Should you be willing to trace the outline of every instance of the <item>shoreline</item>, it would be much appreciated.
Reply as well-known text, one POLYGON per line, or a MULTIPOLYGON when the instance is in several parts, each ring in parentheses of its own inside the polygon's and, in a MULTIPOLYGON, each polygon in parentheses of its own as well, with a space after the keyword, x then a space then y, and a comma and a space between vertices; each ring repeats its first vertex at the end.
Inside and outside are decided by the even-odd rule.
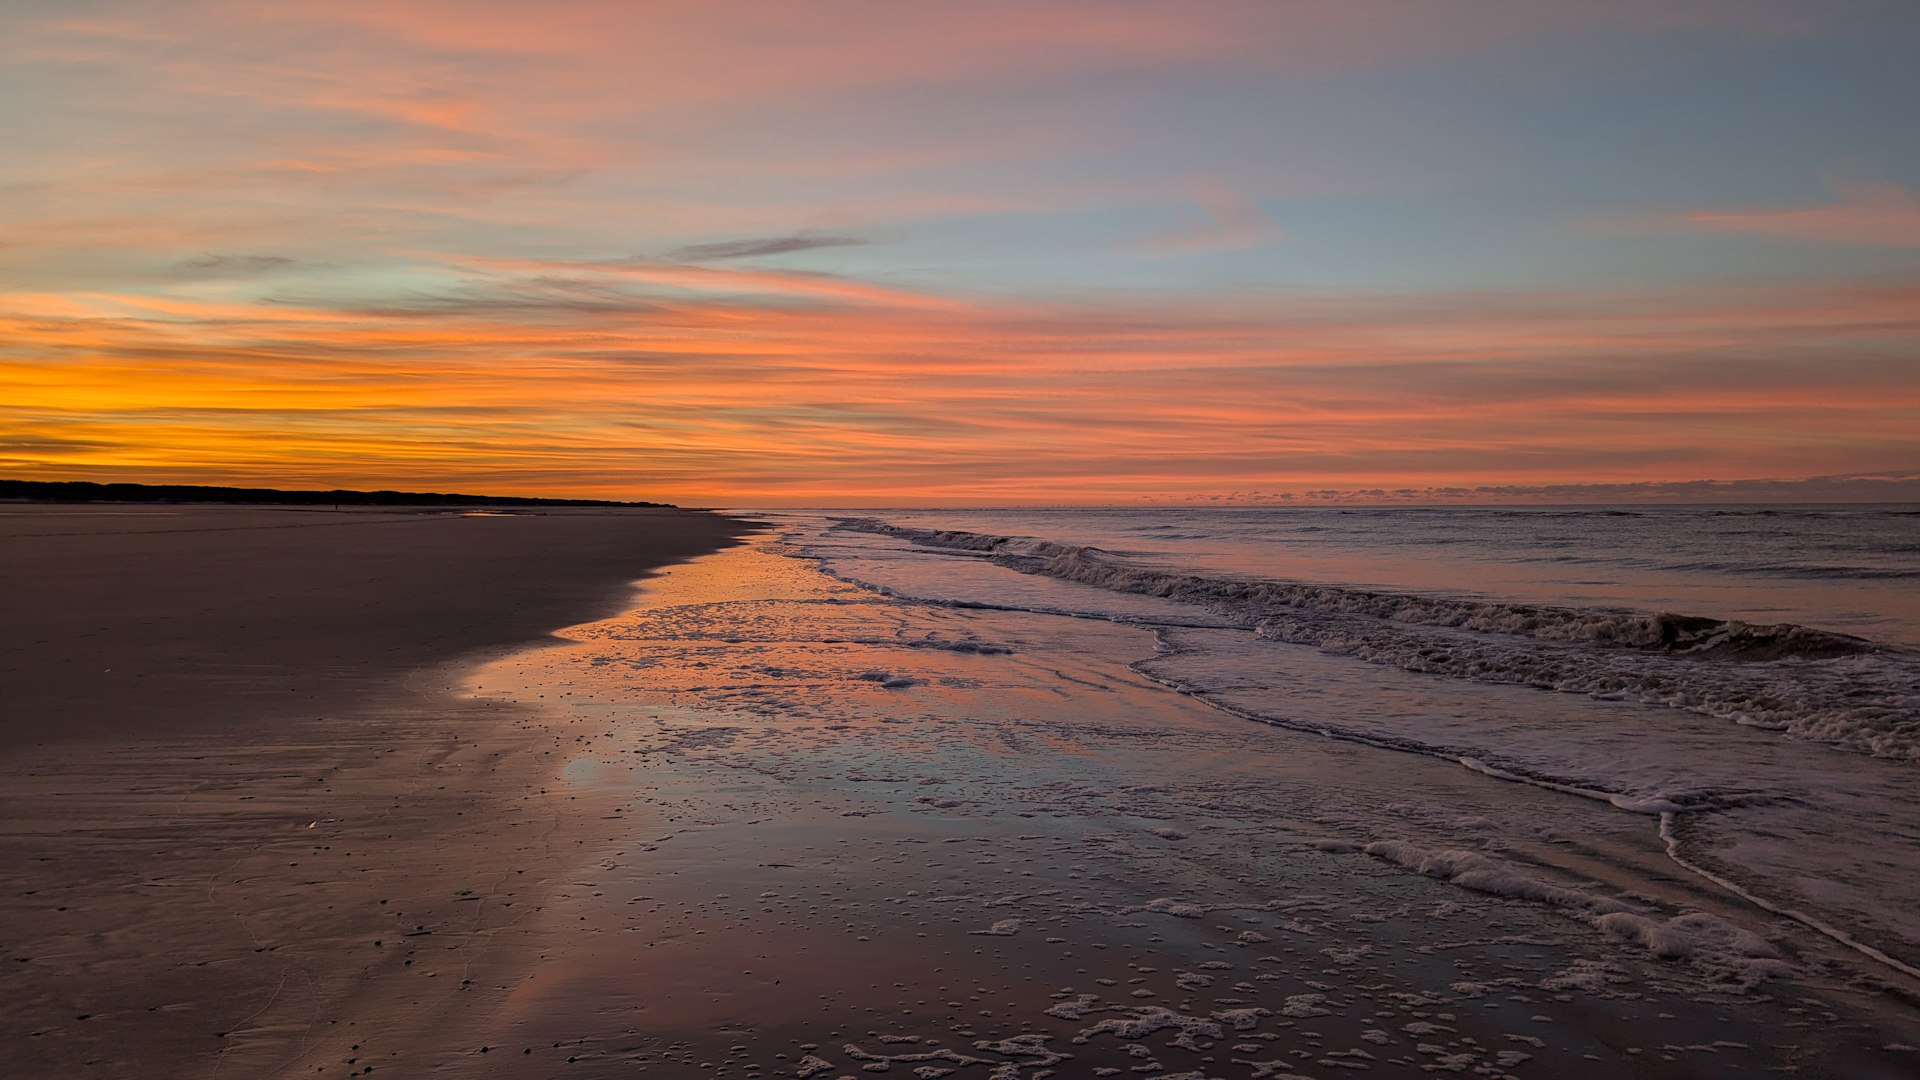
POLYGON ((4 1012, 12 1065, 36 1074, 243 1076, 336 1065, 368 1031, 440 1005, 506 952, 516 930, 570 865, 595 804, 553 784, 539 710, 464 697, 469 673, 498 658, 559 641, 554 632, 628 607, 633 583, 662 567, 734 544, 753 524, 704 512, 557 509, 479 519, 444 512, 304 511, 292 524, 277 510, 175 507, 131 521, 121 508, 37 508, 0 517, 8 583, 4 673, 11 716, 0 730, 5 776, 0 844, 23 883, 0 903, 8 933, 4 1012))
POLYGON ((1359 1050, 1404 1068, 1474 1054, 1497 1076, 1529 1056, 1560 1076, 1697 1076, 1689 1051, 1768 1068, 1802 1055, 1832 1055, 1850 1075, 1896 1075, 1912 1011, 1850 982, 1825 945, 1784 928, 1761 928, 1798 971, 1739 955, 1663 956, 1620 940, 1573 909, 1438 880, 1362 849, 1382 799, 1399 799, 1385 835, 1438 848, 1466 806, 1518 872, 1661 918, 1679 912, 1712 927, 1742 914, 1665 863, 1638 823, 1560 793, 1496 784, 1469 770, 1245 721, 1143 678, 1132 663, 1149 643, 1142 629, 1027 613, 893 603, 751 544, 700 560, 656 584, 638 608, 572 635, 576 643, 496 665, 485 692, 524 702, 543 690, 552 728, 571 749, 570 792, 609 799, 603 828, 530 930, 541 963, 515 984, 489 984, 429 1030, 397 1028, 375 1048, 421 1071, 536 1077, 575 1068, 583 1075, 794 1075, 812 1056, 845 1073, 889 1059, 893 1068, 1013 1064, 999 1057, 1072 1055, 1075 1069, 1132 1070, 1148 1042, 1096 1038, 1138 1021, 1145 1035, 1177 1014, 1193 1024, 1161 1052, 1171 1070, 1199 1064, 1211 1075, 1269 1075, 1296 1051, 1335 1060, 1359 1050), (1514 827, 1561 802, 1584 827, 1534 836, 1514 827), (1811 1029, 1803 1016, 1813 1000, 1832 1012, 1811 1029), (972 641, 987 648, 926 648, 934 641, 972 641))
MULTIPOLYGON (((1686 1054, 1713 1052, 1753 1068, 1829 1054, 1859 1075, 1880 1075, 1915 1040, 1899 986, 1858 983, 1827 941, 1751 919, 1665 862, 1639 823, 1585 799, 1265 723, 1169 688, 1146 671, 1147 627, 1021 611, 907 602, 834 578, 763 533, 662 568, 602 611, 536 639, 401 668, 355 710, 247 729, 204 723, 141 739, 74 739, 14 748, 4 805, 8 852, 73 895, 9 901, 49 931, 13 978, 7 1016, 28 1071, 180 1076, 633 1074, 788 1075, 807 1067, 1014 1065, 1040 1076, 1056 1054, 1104 1074, 1134 1069, 1164 1020, 1182 1035, 1156 1051, 1173 1067, 1272 1075, 1300 1054, 1415 1069, 1435 1055, 1501 1076, 1531 1056, 1560 1076, 1694 1075, 1686 1054), (1765 937, 1762 951, 1663 955, 1624 941, 1583 906, 1529 901, 1529 888, 1590 902, 1657 930, 1675 920, 1765 937), (1525 878, 1519 891, 1437 881, 1408 861, 1459 843, 1525 878)), ((1405 710, 1449 710, 1450 697, 1357 669, 1358 685, 1405 710)), ((1532 715, 1532 691, 1493 688, 1473 700, 1532 715)), ((1297 675, 1345 686, 1318 653, 1292 653, 1297 675)))

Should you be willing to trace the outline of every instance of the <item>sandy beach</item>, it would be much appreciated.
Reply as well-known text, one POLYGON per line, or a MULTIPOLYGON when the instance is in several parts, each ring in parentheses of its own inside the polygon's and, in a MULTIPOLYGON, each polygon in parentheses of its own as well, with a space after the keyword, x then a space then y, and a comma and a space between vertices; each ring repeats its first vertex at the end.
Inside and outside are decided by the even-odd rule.
POLYGON ((742 523, 698 511, 546 509, 513 513, 11 505, 0 516, 3 853, 11 881, 0 910, 7 959, 0 984, 9 1076, 259 1076, 281 1071, 347 1073, 360 1018, 392 1020, 433 1005, 506 950, 507 921, 472 918, 482 891, 517 920, 570 864, 589 802, 542 789, 551 771, 530 710, 446 694, 472 664, 538 643, 556 628, 616 612, 649 570, 734 542, 742 523), (431 954, 433 978, 406 980, 431 954))
MULTIPOLYGON (((172 517, 34 511, 13 517, 11 566, 42 568, 13 600, 44 629, 14 636, 9 676, 35 715, 76 719, 32 728, 9 713, 5 845, 23 885, 6 897, 8 1053, 23 1075, 238 1077, 306 1075, 852 1077, 875 1071, 958 1080, 1147 1075, 1173 1080, 1445 1073, 1513 1077, 1906 1076, 1916 1054, 1915 986, 1804 926, 1756 909, 1671 861, 1651 818, 1585 797, 1497 780, 1457 762, 1247 719, 1165 685, 1167 625, 1000 606, 917 602, 834 576, 779 534, 711 514, 575 511, 509 516, 190 510, 172 517)), ((1617 724, 1624 707, 1514 687, 1464 687, 1294 651, 1284 661, 1355 721, 1474 713, 1617 724)))
POLYGON ((1682 1080, 1748 1077, 1920 1080, 1920 139, 1920 0, 879 3, 9 1, 0 16, 0 1079, 1077 1080, 1682 1080))

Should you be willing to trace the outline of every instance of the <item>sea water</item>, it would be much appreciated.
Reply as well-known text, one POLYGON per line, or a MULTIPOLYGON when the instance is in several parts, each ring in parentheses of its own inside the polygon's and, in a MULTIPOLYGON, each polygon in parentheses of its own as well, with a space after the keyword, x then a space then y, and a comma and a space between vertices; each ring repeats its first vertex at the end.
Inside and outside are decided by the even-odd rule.
POLYGON ((1920 964, 1920 626, 1920 511, 1902 506, 1616 508, 1061 510, 798 515, 786 519, 801 553, 842 578, 912 602, 1024 609, 1152 626, 1157 649, 1135 669, 1238 716, 1454 761, 1503 781, 1526 782, 1606 801, 1623 811, 1659 816, 1670 840, 1678 823, 1722 846, 1702 853, 1807 921, 1845 935, 1813 912, 1846 893, 1838 921, 1866 920, 1893 950, 1920 964), (1622 705, 1591 711, 1543 697, 1519 713, 1475 685, 1516 685, 1622 705), (1413 701, 1381 690, 1404 682, 1413 701))
POLYGON ((1887 642, 1920 645, 1920 508, 1904 505, 1830 505, 1822 506, 1655 506, 1619 507, 1063 509, 850 511, 829 515, 836 519, 872 517, 900 527, 955 530, 1097 547, 1135 564, 1223 577, 1304 582, 1358 589, 1386 589, 1432 596, 1703 615, 1761 624, 1795 623, 1887 642))
POLYGON ((1899 509, 1285 510, 758 512, 767 534, 649 581, 632 612, 565 632, 572 643, 507 659, 483 676, 489 693, 546 702, 571 781, 616 798, 605 855, 581 882, 549 955, 591 939, 572 978, 592 993, 522 1008, 579 1025, 596 1009, 656 1041, 631 1058, 685 1064, 723 1039, 749 1075, 899 1067, 927 1077, 970 1067, 1007 1076, 1164 1071, 1166 1076, 1319 1075, 1360 1065, 1515 1075, 1656 1075, 1707 1054, 1724 1066, 1778 1067, 1815 1047, 1851 1075, 1899 1075, 1914 1064, 1901 995, 1920 985, 1920 829, 1914 812, 1916 668, 1910 589, 1920 517, 1899 509))

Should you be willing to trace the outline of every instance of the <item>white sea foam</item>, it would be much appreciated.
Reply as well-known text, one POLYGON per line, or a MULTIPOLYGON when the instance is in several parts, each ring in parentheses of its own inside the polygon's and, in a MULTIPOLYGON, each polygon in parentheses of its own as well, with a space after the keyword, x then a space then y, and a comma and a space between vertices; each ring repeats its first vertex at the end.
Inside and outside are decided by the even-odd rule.
POLYGON ((1171 600, 1231 618, 1265 638, 1426 673, 1662 704, 1886 757, 1920 760, 1920 657, 1913 650, 1795 624, 1760 625, 1679 614, 1503 602, 1316 584, 1203 575, 1140 565, 1102 549, 1040 539, 900 527, 875 518, 839 519, 840 530, 890 536, 921 546, 974 554, 1011 570, 1118 593, 1171 600))
POLYGON ((1177 1029, 1181 1034, 1217 1039, 1223 1034, 1220 1024, 1212 1019, 1192 1016, 1157 1006, 1131 1008, 1128 1016, 1121 1018, 1108 1018, 1078 1033, 1071 1041, 1083 1045, 1099 1034, 1111 1034, 1124 1040, 1136 1040, 1165 1029, 1177 1029))
POLYGON ((1077 1021, 1082 1019, 1093 1010, 1100 999, 1099 995, 1084 993, 1078 995, 1072 1000, 1059 1002, 1045 1010, 1047 1015, 1066 1020, 1077 1021))
POLYGON ((1635 912, 1636 908, 1615 899, 1551 884, 1521 872, 1510 865, 1475 852, 1455 850, 1431 851, 1405 841, 1385 840, 1366 845, 1366 853, 1423 874, 1491 895, 1523 898, 1594 915, 1635 912))
MULTIPOLYGON (((1612 937, 1643 947, 1655 959, 1687 962, 1710 979, 1746 993, 1768 977, 1792 974, 1793 968, 1765 938, 1715 916, 1696 912, 1665 918, 1615 898, 1545 882, 1513 866, 1478 853, 1453 850, 1431 851, 1403 841, 1387 840, 1367 845, 1367 853, 1411 870, 1481 892, 1544 902, 1589 922, 1612 937)), ((1541 984, 1544 990, 1578 989, 1600 993, 1610 981, 1623 981, 1611 966, 1589 962, 1541 984)), ((1410 1025, 1405 1029, 1416 1034, 1427 1034, 1410 1025)))

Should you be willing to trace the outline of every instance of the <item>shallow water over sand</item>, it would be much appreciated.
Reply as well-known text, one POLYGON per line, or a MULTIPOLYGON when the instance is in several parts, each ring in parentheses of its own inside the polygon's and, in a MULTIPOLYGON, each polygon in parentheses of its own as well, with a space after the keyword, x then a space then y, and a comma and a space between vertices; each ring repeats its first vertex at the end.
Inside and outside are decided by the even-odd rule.
MULTIPOLYGON (((1364 1069, 1526 1076, 1723 1075, 1818 1061, 1835 1075, 1906 1075, 1915 1066, 1913 1016, 1889 988, 1901 981, 1829 940, 1735 899, 1669 861, 1652 817, 1583 797, 1495 779, 1446 760, 1246 720, 1170 690, 1135 668, 1155 655, 1154 628, 1049 614, 906 602, 827 577, 797 550, 771 540, 678 567, 649 584, 638 610, 566 632, 576 642, 510 658, 474 676, 476 695, 546 703, 574 790, 604 804, 605 843, 581 844, 581 872, 527 927, 542 957, 527 978, 477 990, 434 1024, 445 1070, 546 1076, 567 1061, 578 1074, 849 1075, 1319 1077, 1364 1069)), ((1517 688, 1381 679, 1379 668, 1349 660, 1354 674, 1332 679, 1341 712, 1357 716, 1554 707, 1625 708, 1517 688)))

